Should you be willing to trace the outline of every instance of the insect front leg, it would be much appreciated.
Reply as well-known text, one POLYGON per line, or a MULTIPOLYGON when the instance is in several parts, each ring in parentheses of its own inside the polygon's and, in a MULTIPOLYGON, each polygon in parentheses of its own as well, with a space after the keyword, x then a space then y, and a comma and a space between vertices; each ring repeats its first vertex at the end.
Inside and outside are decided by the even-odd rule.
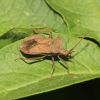
POLYGON ((52 60, 52 72, 50 78, 51 80, 53 75, 53 74, 55 70, 54 58, 55 57, 51 56, 52 60))
POLYGON ((68 65, 64 59, 62 59, 58 54, 58 57, 61 61, 62 64, 65 69, 67 69, 69 75, 70 70, 69 72, 69 68, 68 65))

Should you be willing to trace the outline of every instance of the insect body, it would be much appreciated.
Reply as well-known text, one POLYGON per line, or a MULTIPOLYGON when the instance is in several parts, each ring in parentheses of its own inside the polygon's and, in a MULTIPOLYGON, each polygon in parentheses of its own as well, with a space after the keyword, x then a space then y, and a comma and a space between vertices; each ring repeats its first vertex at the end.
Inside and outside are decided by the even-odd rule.
POLYGON ((48 36, 48 38, 42 35, 34 35, 31 37, 20 46, 21 53, 22 52, 25 54, 31 55, 35 56, 33 55, 38 55, 53 56, 58 56, 56 55, 68 57, 71 52, 70 52, 67 50, 63 49, 62 44, 63 46, 62 39, 60 37, 54 38, 49 38, 48 36))
POLYGON ((52 66, 53 70, 51 76, 51 78, 53 74, 55 69, 54 64, 54 60, 55 56, 59 58, 63 63, 64 61, 64 66, 65 64, 65 60, 61 57, 70 58, 71 56, 71 54, 73 50, 80 42, 83 38, 79 39, 81 40, 72 48, 73 49, 67 50, 62 47, 63 44, 62 39, 61 37, 52 38, 50 34, 49 37, 47 37, 43 35, 34 35, 30 37, 24 42, 22 44, 20 47, 20 51, 25 54, 30 55, 32 56, 31 60, 33 58, 34 60, 34 56, 40 56, 40 58, 44 58, 48 56, 51 57, 52 61, 52 66))

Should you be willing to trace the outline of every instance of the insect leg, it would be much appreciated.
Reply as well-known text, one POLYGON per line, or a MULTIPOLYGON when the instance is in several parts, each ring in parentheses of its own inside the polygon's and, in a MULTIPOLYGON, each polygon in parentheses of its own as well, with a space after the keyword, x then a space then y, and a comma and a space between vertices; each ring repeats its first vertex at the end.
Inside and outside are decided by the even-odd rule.
POLYGON ((37 62, 42 61, 45 56, 40 56, 42 57, 38 57, 28 58, 18 58, 15 60, 21 59, 19 60, 23 60, 25 63, 29 64, 37 62), (30 62, 27 61, 32 61, 30 62))
POLYGON ((55 70, 54 59, 53 55, 52 57, 51 55, 52 59, 52 72, 50 78, 51 80, 53 75, 53 74, 55 70))
POLYGON ((68 64, 64 61, 66 60, 63 60, 58 54, 58 58, 61 60, 61 64, 62 63, 64 68, 67 69, 69 75, 70 70, 69 72, 69 69, 68 64))
POLYGON ((23 60, 21 59, 26 60, 32 60, 32 58, 18 58, 14 60, 23 60))
POLYGON ((41 34, 45 33, 49 34, 49 37, 53 37, 52 36, 51 34, 53 30, 50 28, 45 27, 41 28, 33 28, 33 32, 38 33, 43 33, 41 34))
POLYGON ((52 38, 52 32, 49 32, 49 38, 52 38))

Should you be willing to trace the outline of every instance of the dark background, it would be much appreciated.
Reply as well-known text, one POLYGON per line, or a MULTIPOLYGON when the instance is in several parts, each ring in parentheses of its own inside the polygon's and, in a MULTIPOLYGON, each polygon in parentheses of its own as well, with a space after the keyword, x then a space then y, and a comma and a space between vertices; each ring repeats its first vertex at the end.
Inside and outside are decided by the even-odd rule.
POLYGON ((100 79, 97 79, 93 80, 85 82, 78 84, 77 84, 71 86, 56 90, 50 92, 44 93, 37 95, 32 96, 19 99, 17 100, 43 100, 41 99, 46 100, 50 100, 48 99, 53 100, 53 99, 60 100, 66 100, 64 99, 70 100, 74 100, 72 99, 79 100, 91 100, 89 99, 94 100, 100 100, 100 79))

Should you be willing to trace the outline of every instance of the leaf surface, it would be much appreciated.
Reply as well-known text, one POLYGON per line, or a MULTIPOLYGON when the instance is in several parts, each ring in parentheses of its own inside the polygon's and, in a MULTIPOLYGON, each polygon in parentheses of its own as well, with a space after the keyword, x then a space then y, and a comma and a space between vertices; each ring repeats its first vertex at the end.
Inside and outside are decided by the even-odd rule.
MULTIPOLYGON (((96 78, 100 77, 100 62, 98 61, 100 58, 100 47, 93 42, 84 39, 77 48, 76 47, 74 51, 72 54, 72 58, 67 61, 67 67, 69 67, 69 74, 68 71, 57 61, 59 60, 55 61, 55 72, 52 79, 50 79, 50 77, 52 70, 52 64, 51 60, 45 60, 31 64, 28 64, 21 60, 14 60, 16 59, 24 56, 19 52, 19 47, 24 40, 20 40, 18 39, 17 41, 7 45, 0 49, 0 99, 3 100, 8 100, 15 99, 23 97, 37 94, 53 90, 67 86, 96 78)), ((98 12, 97 6, 99 6, 94 3, 94 0, 88 0, 83 2, 82 0, 77 0, 77 2, 74 2, 74 0, 63 0, 63 2, 59 0, 46 0, 47 4, 42 0, 13 0, 0 0, 0 7, 5 11, 1 13, 3 17, 1 19, 2 21, 0 33, 3 34, 12 28, 16 27, 25 28, 32 28, 31 24, 35 27, 49 27, 54 29, 53 35, 54 39, 56 36, 60 36, 63 40, 63 46, 64 48, 69 50, 70 49, 80 40, 79 36, 81 36, 81 33, 86 32, 92 32, 88 36, 92 37, 100 41, 100 34, 97 34, 100 30, 98 21, 95 22, 96 18, 99 20, 99 17, 95 17, 93 21, 92 20, 89 15, 90 14, 94 13, 95 12, 91 12, 94 8, 98 12), (82 24, 77 24, 76 20, 80 19, 81 23, 82 24), (90 19, 92 23, 93 22, 94 26, 90 24, 90 19), (54 8, 55 12, 56 10, 60 15, 53 11, 54 8), (89 6, 88 8, 90 9, 85 9, 83 8, 87 8, 87 5, 89 6), (6 15, 7 13, 9 16, 8 18, 6 15), (84 12, 86 13, 84 18, 84 12), (86 16, 87 12, 89 14, 86 16), (87 23, 89 25, 86 25, 86 21, 87 23), (52 7, 53 8, 52 10, 50 7, 52 7), (83 11, 83 15, 82 16, 82 11, 83 11), (89 5, 88 4, 90 4, 91 1, 91 5, 89 5), (7 4, 7 8, 5 7, 7 4), (77 3, 77 5, 74 4, 77 3), (80 5, 83 4, 83 6, 80 5), (65 22, 63 20, 64 18, 65 22), (48 5, 50 6, 49 8, 48 5)), ((30 35, 30 31, 25 32, 30 35)), ((18 32, 18 36, 20 36, 20 32, 18 32)), ((96 14, 99 16, 99 13, 96 14)), ((98 3, 99 5, 99 0, 98 3)), ((2 44, 4 43, 3 41, 2 44)))

